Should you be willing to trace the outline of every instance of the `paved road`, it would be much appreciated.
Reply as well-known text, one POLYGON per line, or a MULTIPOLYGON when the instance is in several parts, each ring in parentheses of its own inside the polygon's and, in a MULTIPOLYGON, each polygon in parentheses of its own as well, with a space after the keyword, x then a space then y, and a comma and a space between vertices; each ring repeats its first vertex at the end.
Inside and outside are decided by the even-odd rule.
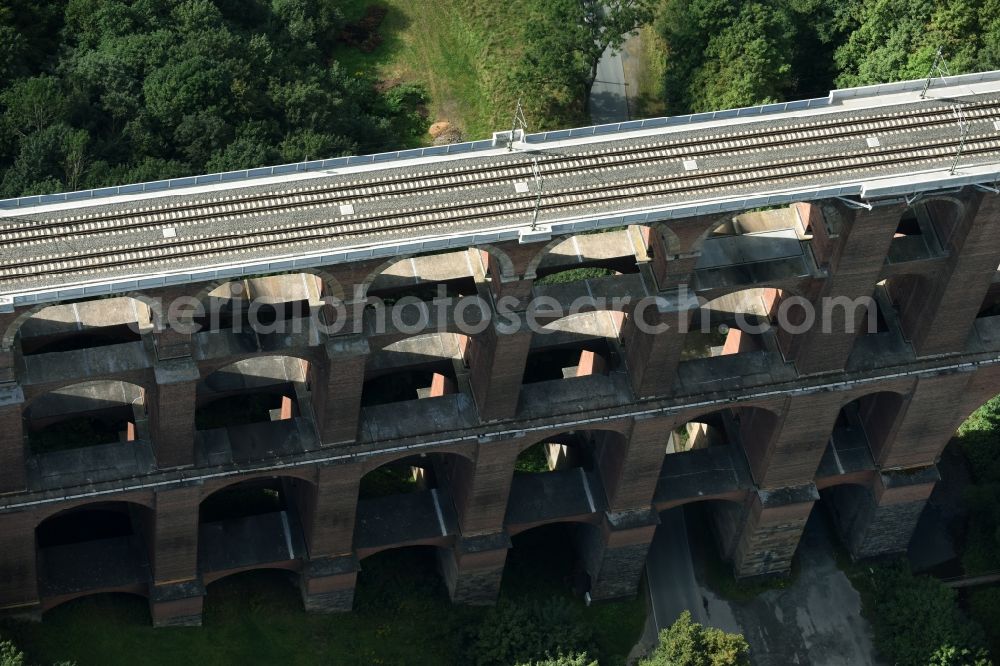
POLYGON ((689 610, 694 620, 702 624, 718 627, 731 632, 736 632, 740 630, 729 604, 717 597, 699 584, 692 560, 683 508, 677 508, 661 514, 661 524, 657 529, 647 561, 647 578, 649 586, 652 610, 657 631, 669 627, 684 610, 689 610))
POLYGON ((597 78, 591 90, 588 106, 591 120, 594 124, 603 124, 629 121, 629 110, 626 92, 625 76, 621 52, 613 52, 609 47, 604 53, 598 65, 597 78))
POLYGON ((815 666, 859 666, 876 664, 869 625, 860 615, 860 597, 834 562, 832 537, 823 517, 814 512, 800 544, 800 573, 795 583, 785 589, 769 591, 746 603, 732 603, 719 598, 697 581, 697 565, 692 562, 682 510, 663 513, 647 562, 647 577, 654 618, 658 629, 669 626, 683 609, 689 610, 696 621, 732 632, 743 633, 750 645, 752 662, 758 666, 785 666, 789 664, 811 664, 815 666))

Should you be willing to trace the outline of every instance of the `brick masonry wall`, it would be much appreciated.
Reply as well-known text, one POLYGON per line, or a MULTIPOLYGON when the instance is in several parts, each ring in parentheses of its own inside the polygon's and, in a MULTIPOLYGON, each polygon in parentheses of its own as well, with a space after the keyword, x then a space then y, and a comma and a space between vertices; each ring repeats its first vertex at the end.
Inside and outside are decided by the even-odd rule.
MULTIPOLYGON (((840 211, 843 222, 836 239, 829 239, 832 245, 826 254, 825 268, 832 274, 819 294, 821 298, 845 297, 850 300, 871 296, 879 279, 897 224, 905 209, 903 206, 886 206, 867 211, 840 211)), ((834 370, 844 367, 853 346, 855 331, 848 332, 844 308, 831 309, 828 333, 817 327, 803 335, 793 354, 798 369, 804 373, 810 373, 834 370)), ((859 327, 865 318, 856 316, 856 323, 859 327)))
POLYGON ((738 577, 748 577, 788 572, 802 532, 813 506, 814 499, 818 497, 813 490, 805 492, 796 490, 791 498, 781 497, 782 493, 763 493, 756 496, 747 508, 741 534, 733 556, 734 569, 738 577))
MULTIPOLYGON (((718 510, 722 547, 742 576, 786 570, 814 498, 784 492, 812 481, 841 406, 861 394, 892 390, 897 397, 867 403, 873 456, 882 469, 908 469, 932 464, 960 421, 992 395, 1000 383, 1000 368, 870 382, 863 387, 807 392, 791 382, 780 389, 784 394, 746 405, 768 410, 741 421, 746 453, 760 491, 751 503, 718 510)), ((462 537, 502 533, 514 461, 519 451, 546 436, 547 421, 587 421, 582 427, 619 429, 627 439, 598 445, 598 460, 612 513, 647 510, 655 491, 669 431, 691 417, 744 403, 686 408, 680 400, 662 415, 654 399, 672 393, 684 338, 680 334, 642 335, 634 327, 626 328, 624 346, 634 394, 615 408, 651 411, 649 418, 630 420, 587 406, 578 413, 538 417, 524 423, 514 421, 525 361, 531 342, 530 330, 501 336, 492 327, 469 343, 470 380, 481 423, 476 430, 455 435, 462 443, 442 447, 468 447, 470 465, 452 472, 462 537)), ((930 332, 915 340, 919 352, 966 339, 978 304, 994 276, 1000 247, 996 229, 999 197, 985 196, 972 216, 950 229, 948 258, 928 261, 922 275, 940 277, 947 293, 957 294, 967 282, 972 287, 953 302, 930 293, 930 332)), ((442 433, 364 445, 356 443, 360 400, 370 348, 364 335, 347 335, 324 342, 324 361, 314 363, 310 383, 324 446, 347 455, 416 444, 442 433)), ((845 221, 831 234, 815 229, 817 258, 829 275, 812 281, 809 295, 869 295, 885 269, 885 256, 902 209, 891 206, 855 213, 840 209, 845 221)), ((345 555, 352 553, 358 481, 383 459, 361 457, 313 469, 306 462, 285 472, 310 479, 298 494, 311 558, 345 555)), ((193 459, 193 405, 200 375, 190 356, 156 361, 156 386, 149 391, 151 428, 160 468, 189 465, 193 459)), ((162 583, 196 577, 198 488, 180 486, 158 489, 145 536, 153 545, 155 578, 162 583)), ((604 526, 582 544, 594 576, 594 598, 633 593, 654 526, 624 533, 604 526)), ((862 554, 898 547, 914 524, 923 500, 896 489, 882 490, 868 504, 856 497, 849 512, 850 536, 862 554)), ((28 510, 0 514, 0 607, 36 602, 34 528, 42 516, 28 510)), ((720 219, 672 220, 667 242, 652 240, 654 269, 673 280, 689 274, 705 237, 720 219), (679 253, 663 262, 655 253, 668 250, 679 253)), ((454 553, 441 564, 458 601, 494 598, 504 564, 454 553)), ((508 289, 520 298, 531 291, 530 269, 544 246, 512 243, 492 251, 487 260, 495 293, 508 289)), ((16 398, 0 406, 0 491, 23 488, 21 404, 16 398)), ((800 373, 842 371, 854 337, 849 335, 801 338, 793 356, 800 373)), ((353 574, 304 579, 303 594, 307 608, 345 610, 353 597, 353 574)), ((346 286, 370 278, 383 261, 330 268, 335 280, 346 286)), ((726 399, 730 388, 687 398, 690 404, 726 399)), ((47 504, 46 516, 70 505, 47 504)), ((117 501, 122 495, 106 494, 99 501, 117 501)), ((670 312, 666 322, 676 324, 676 314, 670 312)), ((658 285, 643 283, 652 294, 658 285)))
MULTIPOLYGON (((960 201, 964 206, 964 215, 947 230, 939 230, 939 234, 948 232, 948 238, 941 241, 949 255, 937 278, 925 284, 927 289, 923 302, 911 312, 903 312, 904 329, 909 331, 914 347, 920 356, 961 351, 966 344, 968 333, 991 284, 1000 259, 1000 197, 979 193, 963 197, 960 201)), ((942 219, 950 212, 942 205, 938 214, 942 219)))
POLYGON ((824 491, 824 504, 832 516, 842 538, 853 558, 860 559, 905 552, 934 484, 926 483, 886 489, 879 479, 874 487, 854 485, 837 486, 824 491))

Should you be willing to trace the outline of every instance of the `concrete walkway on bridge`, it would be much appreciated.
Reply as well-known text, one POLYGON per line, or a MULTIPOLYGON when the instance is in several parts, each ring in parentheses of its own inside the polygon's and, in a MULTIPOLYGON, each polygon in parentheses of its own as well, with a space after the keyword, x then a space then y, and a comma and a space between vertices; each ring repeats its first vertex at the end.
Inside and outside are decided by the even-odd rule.
POLYGON ((861 615, 861 598, 834 561, 834 537, 825 518, 816 511, 808 522, 798 553, 800 571, 797 580, 786 589, 768 591, 747 602, 731 602, 721 598, 705 586, 701 568, 692 558, 683 508, 664 513, 647 561, 647 579, 651 605, 650 619, 641 645, 650 650, 659 630, 670 626, 684 609, 690 611, 695 621, 731 632, 743 633, 750 645, 752 663, 758 666, 784 666, 788 664, 810 664, 814 666, 855 666, 880 664, 875 657, 870 625, 861 615))

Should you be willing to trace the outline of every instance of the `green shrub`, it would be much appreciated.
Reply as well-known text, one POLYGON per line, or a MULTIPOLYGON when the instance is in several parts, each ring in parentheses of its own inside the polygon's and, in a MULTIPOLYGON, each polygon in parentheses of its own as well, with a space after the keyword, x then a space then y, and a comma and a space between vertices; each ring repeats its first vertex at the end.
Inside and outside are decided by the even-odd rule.
POLYGON ((995 397, 975 412, 958 428, 957 437, 963 454, 969 463, 974 483, 965 489, 964 502, 970 515, 962 561, 965 572, 971 574, 992 571, 1000 568, 1000 397, 995 397))
POLYGON ((1000 586, 993 586, 970 589, 967 594, 967 600, 970 614, 976 622, 985 628, 992 653, 1000 656, 1000 586))
POLYGON ((15 645, 8 641, 0 641, 0 666, 25 666, 24 655, 15 645))
POLYGON ((592 660, 584 653, 570 655, 562 655, 557 657, 529 662, 518 663, 517 666, 599 666, 597 661, 592 660))
POLYGON ((595 652, 591 626, 583 620, 581 607, 564 598, 552 598, 547 600, 515 603, 503 600, 485 614, 483 621, 473 628, 465 642, 466 657, 463 663, 476 666, 507 666, 511 664, 528 663, 537 658, 555 658, 561 655, 595 652))
POLYGON ((749 666, 749 645, 741 634, 729 634, 717 628, 705 627, 698 623, 693 622, 690 612, 684 611, 670 628, 660 631, 659 644, 650 656, 640 662, 640 666, 749 666))
POLYGON ((874 629, 876 647, 886 660, 900 666, 984 666, 990 663, 985 647, 985 638, 981 627, 963 614, 958 605, 957 593, 932 577, 911 575, 904 561, 868 569, 865 574, 853 580, 865 599, 865 612, 874 629))

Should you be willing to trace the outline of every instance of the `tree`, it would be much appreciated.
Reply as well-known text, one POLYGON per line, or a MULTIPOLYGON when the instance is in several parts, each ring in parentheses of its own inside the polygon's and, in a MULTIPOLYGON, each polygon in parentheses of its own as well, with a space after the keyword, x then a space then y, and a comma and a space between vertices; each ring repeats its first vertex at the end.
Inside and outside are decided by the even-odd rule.
POLYGON ((692 109, 696 111, 731 108, 780 101, 784 92, 795 86, 791 62, 796 34, 790 15, 779 8, 761 3, 747 3, 731 23, 710 38, 705 50, 706 62, 693 76, 691 82, 691 95, 692 109))
POLYGON ((840 21, 847 37, 845 42, 836 50, 836 63, 841 73, 837 80, 838 86, 857 86, 896 80, 924 78, 930 70, 939 47, 945 56, 952 74, 992 69, 1000 65, 1000 2, 992 0, 852 0, 844 4, 840 12, 840 21))
POLYGON ((875 605, 867 609, 874 630, 876 647, 890 662, 904 666, 987 666, 990 662, 984 646, 985 639, 981 628, 966 617, 958 606, 957 593, 932 577, 911 575, 905 561, 874 568, 859 584, 866 588, 875 605))
POLYGON ((822 0, 779 0, 775 2, 750 1, 743 3, 733 3, 722 0, 672 0, 664 5, 654 25, 666 44, 664 89, 668 106, 672 112, 686 113, 745 106, 770 102, 796 95, 800 78, 804 80, 810 91, 827 85, 831 76, 830 67, 821 61, 826 42, 831 39, 832 13, 826 11, 822 0))
POLYGON ((582 114, 588 94, 596 79, 598 64, 606 50, 619 50, 625 41, 637 28, 651 20, 653 15, 651 0, 551 0, 545 4, 544 11, 537 12, 528 25, 524 69, 519 78, 545 86, 548 94, 555 102, 577 106, 582 114))
MULTIPOLYGON (((0 640, 0 666, 26 666, 25 655, 12 642, 4 640, 0 640)), ((76 666, 71 662, 58 662, 53 666, 76 666)))
POLYGON ((382 87, 372 74, 344 73, 332 56, 343 18, 335 0, 0 0, 0 196, 13 196, 119 184, 126 182, 264 165, 287 159, 334 156, 349 152, 376 152, 416 142, 426 131, 425 95, 411 86, 382 87))
POLYGON ((24 655, 15 645, 8 641, 0 641, 0 666, 25 666, 24 655))
POLYGON ((50 76, 39 76, 18 81, 0 95, 0 104, 4 109, 2 121, 7 128, 22 137, 31 135, 67 118, 70 108, 70 101, 64 93, 58 79, 50 76))
POLYGON ((749 666, 749 646, 741 634, 729 634, 717 628, 705 627, 693 621, 689 611, 684 611, 671 627, 660 632, 659 643, 651 655, 640 662, 640 666, 749 666))
MULTIPOLYGON (((518 603, 502 600, 495 607, 488 610, 483 619, 466 637, 464 663, 476 666, 507 666, 520 663, 531 663, 532 659, 549 658, 553 655, 567 655, 593 651, 593 638, 589 625, 582 622, 580 607, 563 598, 552 598, 543 602, 518 603)), ((571 662, 568 666, 577 666, 571 662)))
POLYGON ((527 662, 520 662, 515 666, 598 666, 598 662, 592 659, 584 653, 569 655, 563 655, 527 662))

